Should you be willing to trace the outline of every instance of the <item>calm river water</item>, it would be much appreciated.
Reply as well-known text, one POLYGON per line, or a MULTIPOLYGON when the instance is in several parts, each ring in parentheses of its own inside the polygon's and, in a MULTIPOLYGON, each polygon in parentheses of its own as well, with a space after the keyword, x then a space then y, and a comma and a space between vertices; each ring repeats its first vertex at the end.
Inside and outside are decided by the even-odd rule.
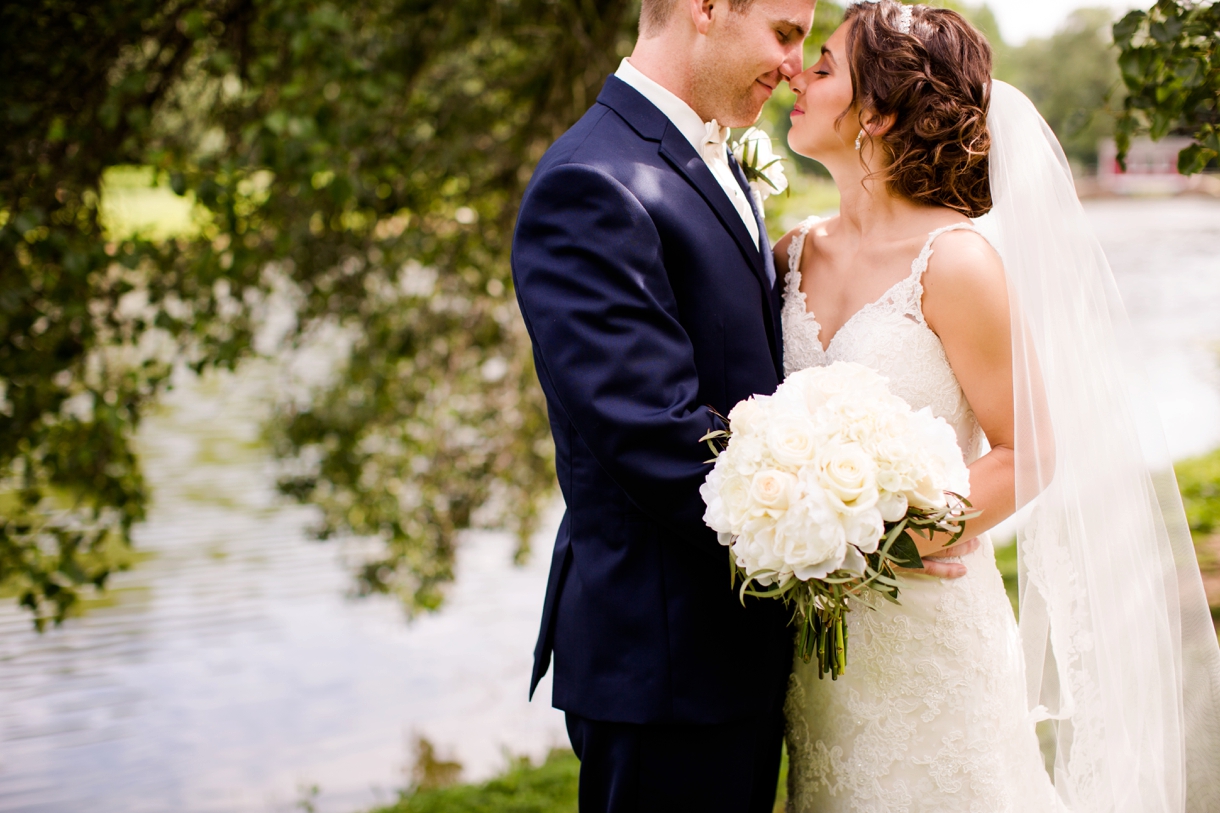
MULTIPOLYGON (((348 548, 308 540, 309 509, 282 504, 270 488, 271 464, 257 437, 264 394, 276 379, 273 370, 251 368, 236 378, 214 378, 177 389, 141 432, 140 444, 155 497, 154 511, 137 536, 146 561, 114 579, 112 593, 83 617, 39 637, 17 609, 0 606, 0 811, 121 813, 236 813, 293 810, 309 786, 318 786, 317 810, 350 813, 393 796, 406 782, 417 736, 428 737, 442 757, 460 760, 466 778, 481 778, 503 767, 506 753, 539 755, 566 742, 561 715, 549 708, 549 682, 532 705, 525 697, 556 512, 525 568, 511 566, 511 541, 494 533, 467 536, 450 600, 442 612, 407 624, 397 605, 383 598, 349 599, 348 548)), ((1136 328, 1173 455, 1180 457, 1220 446, 1220 200, 1091 201, 1088 210, 1109 256, 1136 328)))

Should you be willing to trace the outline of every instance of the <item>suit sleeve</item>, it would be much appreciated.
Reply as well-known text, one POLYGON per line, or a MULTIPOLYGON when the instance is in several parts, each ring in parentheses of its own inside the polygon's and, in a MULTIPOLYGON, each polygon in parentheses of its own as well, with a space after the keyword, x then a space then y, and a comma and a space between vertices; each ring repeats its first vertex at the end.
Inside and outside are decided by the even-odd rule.
POLYGON ((534 345, 540 379, 601 466, 641 510, 682 537, 704 543, 715 539, 701 519, 705 509, 698 490, 710 467, 705 463, 710 451, 699 439, 715 424, 710 413, 698 400, 700 389, 692 342, 678 318, 677 303, 664 265, 661 240, 649 214, 625 186, 593 167, 569 164, 547 170, 533 184, 522 205, 514 241, 513 264, 517 296, 534 345))

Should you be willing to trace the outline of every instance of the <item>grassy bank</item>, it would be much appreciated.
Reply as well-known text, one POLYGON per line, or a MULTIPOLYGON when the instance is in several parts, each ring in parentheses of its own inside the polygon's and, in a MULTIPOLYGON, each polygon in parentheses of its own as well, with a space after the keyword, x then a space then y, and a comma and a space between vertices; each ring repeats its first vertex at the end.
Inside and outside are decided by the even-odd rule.
MULTIPOLYGON (((481 784, 468 784, 418 790, 406 793, 394 805, 376 809, 370 813, 577 813, 577 798, 579 762, 570 750, 554 750, 541 765, 534 766, 526 759, 517 759, 503 775, 481 784)), ((787 762, 785 753, 781 769, 775 813, 782 813, 784 806, 787 762)))
POLYGON ((1220 449, 1207 455, 1183 461, 1175 466, 1189 524, 1194 542, 1213 619, 1220 625, 1220 449))
POLYGON ((419 790, 404 794, 395 805, 378 809, 373 813, 576 813, 579 763, 572 751, 552 751, 543 764, 535 766, 525 759, 515 761, 503 775, 481 784, 468 784, 419 790))

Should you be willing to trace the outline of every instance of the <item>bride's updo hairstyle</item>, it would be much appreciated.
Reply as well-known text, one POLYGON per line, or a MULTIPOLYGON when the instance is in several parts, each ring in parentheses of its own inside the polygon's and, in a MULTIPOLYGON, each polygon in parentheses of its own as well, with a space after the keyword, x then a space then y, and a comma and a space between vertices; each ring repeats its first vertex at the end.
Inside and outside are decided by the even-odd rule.
POLYGON ((911 6, 909 32, 901 32, 904 9, 896 0, 857 3, 848 7, 844 21, 850 24, 847 37, 847 54, 853 86, 853 108, 895 118, 894 126, 874 141, 891 161, 886 174, 889 191, 917 202, 948 207, 974 218, 992 209, 988 169, 990 138, 987 127, 992 61, 991 49, 985 38, 958 13, 945 9, 911 6))

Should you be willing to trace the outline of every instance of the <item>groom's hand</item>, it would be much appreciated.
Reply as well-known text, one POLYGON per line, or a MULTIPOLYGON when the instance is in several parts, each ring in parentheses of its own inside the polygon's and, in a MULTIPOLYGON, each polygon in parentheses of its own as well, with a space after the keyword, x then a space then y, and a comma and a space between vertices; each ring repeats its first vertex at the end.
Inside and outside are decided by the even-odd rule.
POLYGON ((924 574, 944 579, 954 579, 964 577, 967 572, 966 566, 959 562, 939 561, 948 557, 961 557, 973 552, 978 549, 980 544, 976 538, 939 551, 935 553, 922 555, 924 567, 920 569, 903 569, 903 572, 911 573, 924 574))

